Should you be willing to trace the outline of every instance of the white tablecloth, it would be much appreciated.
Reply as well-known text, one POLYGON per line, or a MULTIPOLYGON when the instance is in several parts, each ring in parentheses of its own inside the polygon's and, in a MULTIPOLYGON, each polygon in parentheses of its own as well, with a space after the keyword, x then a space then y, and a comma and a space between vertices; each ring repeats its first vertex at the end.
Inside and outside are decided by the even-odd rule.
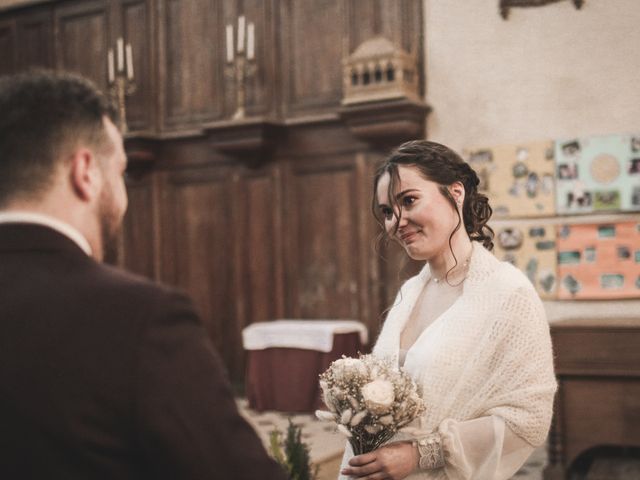
POLYGON ((243 329, 243 345, 246 350, 261 350, 269 348, 295 348, 313 350, 324 352, 330 352, 333 347, 333 339, 335 334, 340 334, 357 332, 360 336, 361 345, 366 345, 368 341, 368 332, 366 326, 360 322, 352 320, 298 320, 288 319, 269 322, 260 322, 252 324, 243 329))

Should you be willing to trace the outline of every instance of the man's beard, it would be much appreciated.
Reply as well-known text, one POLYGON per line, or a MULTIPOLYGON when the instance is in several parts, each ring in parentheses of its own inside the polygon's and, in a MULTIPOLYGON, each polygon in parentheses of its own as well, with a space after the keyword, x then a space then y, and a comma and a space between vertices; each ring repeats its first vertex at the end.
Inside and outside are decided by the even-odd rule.
POLYGON ((98 207, 98 219, 99 223, 103 254, 103 261, 110 263, 116 263, 118 258, 118 242, 120 231, 122 224, 122 215, 117 211, 112 189, 108 183, 102 190, 98 207))

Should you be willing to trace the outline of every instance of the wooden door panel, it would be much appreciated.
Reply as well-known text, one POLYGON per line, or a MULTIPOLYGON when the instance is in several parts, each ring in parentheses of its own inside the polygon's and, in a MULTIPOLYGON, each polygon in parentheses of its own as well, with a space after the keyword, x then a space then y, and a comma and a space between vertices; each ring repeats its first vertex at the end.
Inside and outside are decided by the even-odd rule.
POLYGON ((123 231, 120 258, 122 265, 128 270, 155 280, 157 276, 154 253, 156 250, 157 232, 154 217, 155 209, 153 181, 152 175, 147 175, 141 178, 127 181, 128 207, 123 223, 123 231))
POLYGON ((283 230, 290 232, 292 258, 288 260, 293 271, 289 285, 293 294, 293 310, 300 318, 359 318, 358 289, 359 266, 358 249, 358 191, 355 170, 350 164, 323 169, 299 170, 294 172, 292 195, 288 203, 289 213, 283 218, 283 230))
POLYGON ((105 1, 85 1, 61 5, 56 11, 55 15, 56 33, 56 61, 59 68, 81 74, 89 78, 105 91, 107 87, 107 54, 109 42, 109 10, 105 1))
POLYGON ((311 2, 300 2, 293 0, 286 0, 282 2, 283 9, 280 17, 282 24, 280 28, 283 32, 283 50, 285 56, 284 69, 289 72, 284 86, 290 112, 302 111, 311 112, 339 106, 342 94, 342 60, 344 52, 343 46, 345 9, 341 0, 319 0, 311 2))
POLYGON ((164 56, 163 65, 165 76, 166 125, 170 128, 176 128, 222 117, 224 98, 224 80, 223 76, 225 36, 222 15, 222 2, 211 0, 163 0, 162 30, 163 34, 162 47, 164 56))
POLYGON ((283 309, 282 286, 282 259, 280 254, 278 226, 279 222, 277 180, 268 172, 261 174, 245 175, 242 186, 246 200, 243 210, 244 214, 243 227, 239 234, 239 243, 243 246, 242 251, 244 279, 242 292, 246 309, 244 326, 255 322, 272 320, 282 316, 283 309))
POLYGON ((236 326, 236 294, 234 287, 234 251, 234 221, 230 205, 234 200, 232 183, 227 172, 218 168, 201 168, 174 172, 169 174, 163 201, 163 260, 167 261, 163 268, 165 280, 186 290, 194 301, 199 310, 206 329, 222 357, 233 378, 240 378, 243 373, 238 361, 242 346, 236 326))
POLYGON ((53 46, 54 42, 53 31, 53 15, 51 9, 47 8, 42 8, 33 10, 19 16, 17 24, 17 33, 19 54, 18 57, 19 69, 25 70, 31 67, 38 67, 49 68, 53 67, 53 46))

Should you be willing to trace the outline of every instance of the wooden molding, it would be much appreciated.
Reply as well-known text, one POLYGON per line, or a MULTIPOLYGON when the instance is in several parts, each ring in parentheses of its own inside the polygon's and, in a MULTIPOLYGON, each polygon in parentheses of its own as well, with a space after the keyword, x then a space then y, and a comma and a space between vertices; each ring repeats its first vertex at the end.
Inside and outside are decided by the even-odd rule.
POLYGON ((354 136, 377 147, 385 147, 397 144, 413 139, 425 137, 426 117, 431 110, 429 106, 425 104, 405 99, 355 104, 342 107, 340 111, 340 115, 346 125, 354 136))
POLYGON ((252 166, 257 166, 268 160, 280 137, 283 125, 278 121, 262 118, 251 118, 238 121, 227 121, 211 123, 205 127, 205 132, 213 149, 236 158, 252 166))

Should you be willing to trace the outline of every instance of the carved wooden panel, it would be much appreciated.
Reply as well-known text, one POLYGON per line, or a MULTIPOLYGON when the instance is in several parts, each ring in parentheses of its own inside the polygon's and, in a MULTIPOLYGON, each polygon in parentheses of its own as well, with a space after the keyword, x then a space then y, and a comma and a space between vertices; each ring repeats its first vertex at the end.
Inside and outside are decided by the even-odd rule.
POLYGON ((109 42, 109 10, 106 1, 98 0, 86 1, 61 4, 55 11, 56 51, 57 68, 76 72, 86 76, 96 82, 102 89, 106 90, 107 84, 107 53, 109 42))
POLYGON ((353 160, 345 156, 329 164, 309 161, 302 165, 293 165, 287 185, 287 199, 284 210, 284 229, 288 232, 285 262, 288 267, 288 288, 290 307, 293 316, 301 318, 331 318, 360 319, 359 290, 363 286, 359 284, 358 238, 359 196, 356 170, 353 160))
POLYGON ((276 170, 271 168, 255 171, 244 171, 242 180, 238 185, 239 198, 244 199, 240 221, 236 233, 236 243, 240 246, 241 268, 241 282, 239 289, 244 309, 242 327, 255 322, 273 320, 283 315, 283 280, 281 245, 280 185, 276 170))
POLYGON ((238 294, 234 287, 234 277, 238 273, 235 264, 235 249, 233 204, 235 200, 233 183, 228 170, 220 167, 211 167, 171 172, 167 174, 161 201, 163 242, 162 249, 162 275, 164 280, 185 289, 197 305, 207 331, 221 355, 233 378, 242 378, 242 365, 238 363, 239 354, 238 350, 242 345, 236 325, 237 320, 236 299, 238 294))
POLYGON ((151 174, 147 174, 141 177, 134 177, 127 180, 128 208, 123 223, 123 232, 120 259, 120 263, 129 271, 154 279, 158 278, 158 273, 156 269, 154 252, 156 251, 159 238, 155 217, 156 207, 153 178, 151 174))
POLYGON ((153 67, 155 67, 155 51, 153 39, 154 28, 152 22, 152 12, 149 0, 123 0, 119 11, 121 30, 120 35, 124 38, 124 42, 132 45, 132 58, 136 87, 136 91, 127 98, 127 124, 130 132, 148 131, 153 130, 153 123, 155 107, 155 78, 153 67))
POLYGON ((10 18, 0 20, 0 58, 3 58, 0 62, 0 75, 14 73, 17 68, 15 44, 16 44, 15 25, 15 21, 10 18))
POLYGON ((222 117, 225 94, 224 87, 224 64, 225 32, 222 14, 222 2, 211 0, 163 0, 162 4, 161 23, 161 63, 165 78, 164 92, 165 100, 165 125, 169 128, 195 124, 222 117))
POLYGON ((300 2, 293 0, 282 0, 280 20, 281 21, 283 60, 283 71, 288 72, 287 78, 282 81, 288 110, 293 113, 302 111, 307 113, 339 106, 342 95, 342 66, 341 62, 346 50, 343 40, 345 36, 345 13, 344 2, 339 0, 318 0, 311 2, 300 2))

